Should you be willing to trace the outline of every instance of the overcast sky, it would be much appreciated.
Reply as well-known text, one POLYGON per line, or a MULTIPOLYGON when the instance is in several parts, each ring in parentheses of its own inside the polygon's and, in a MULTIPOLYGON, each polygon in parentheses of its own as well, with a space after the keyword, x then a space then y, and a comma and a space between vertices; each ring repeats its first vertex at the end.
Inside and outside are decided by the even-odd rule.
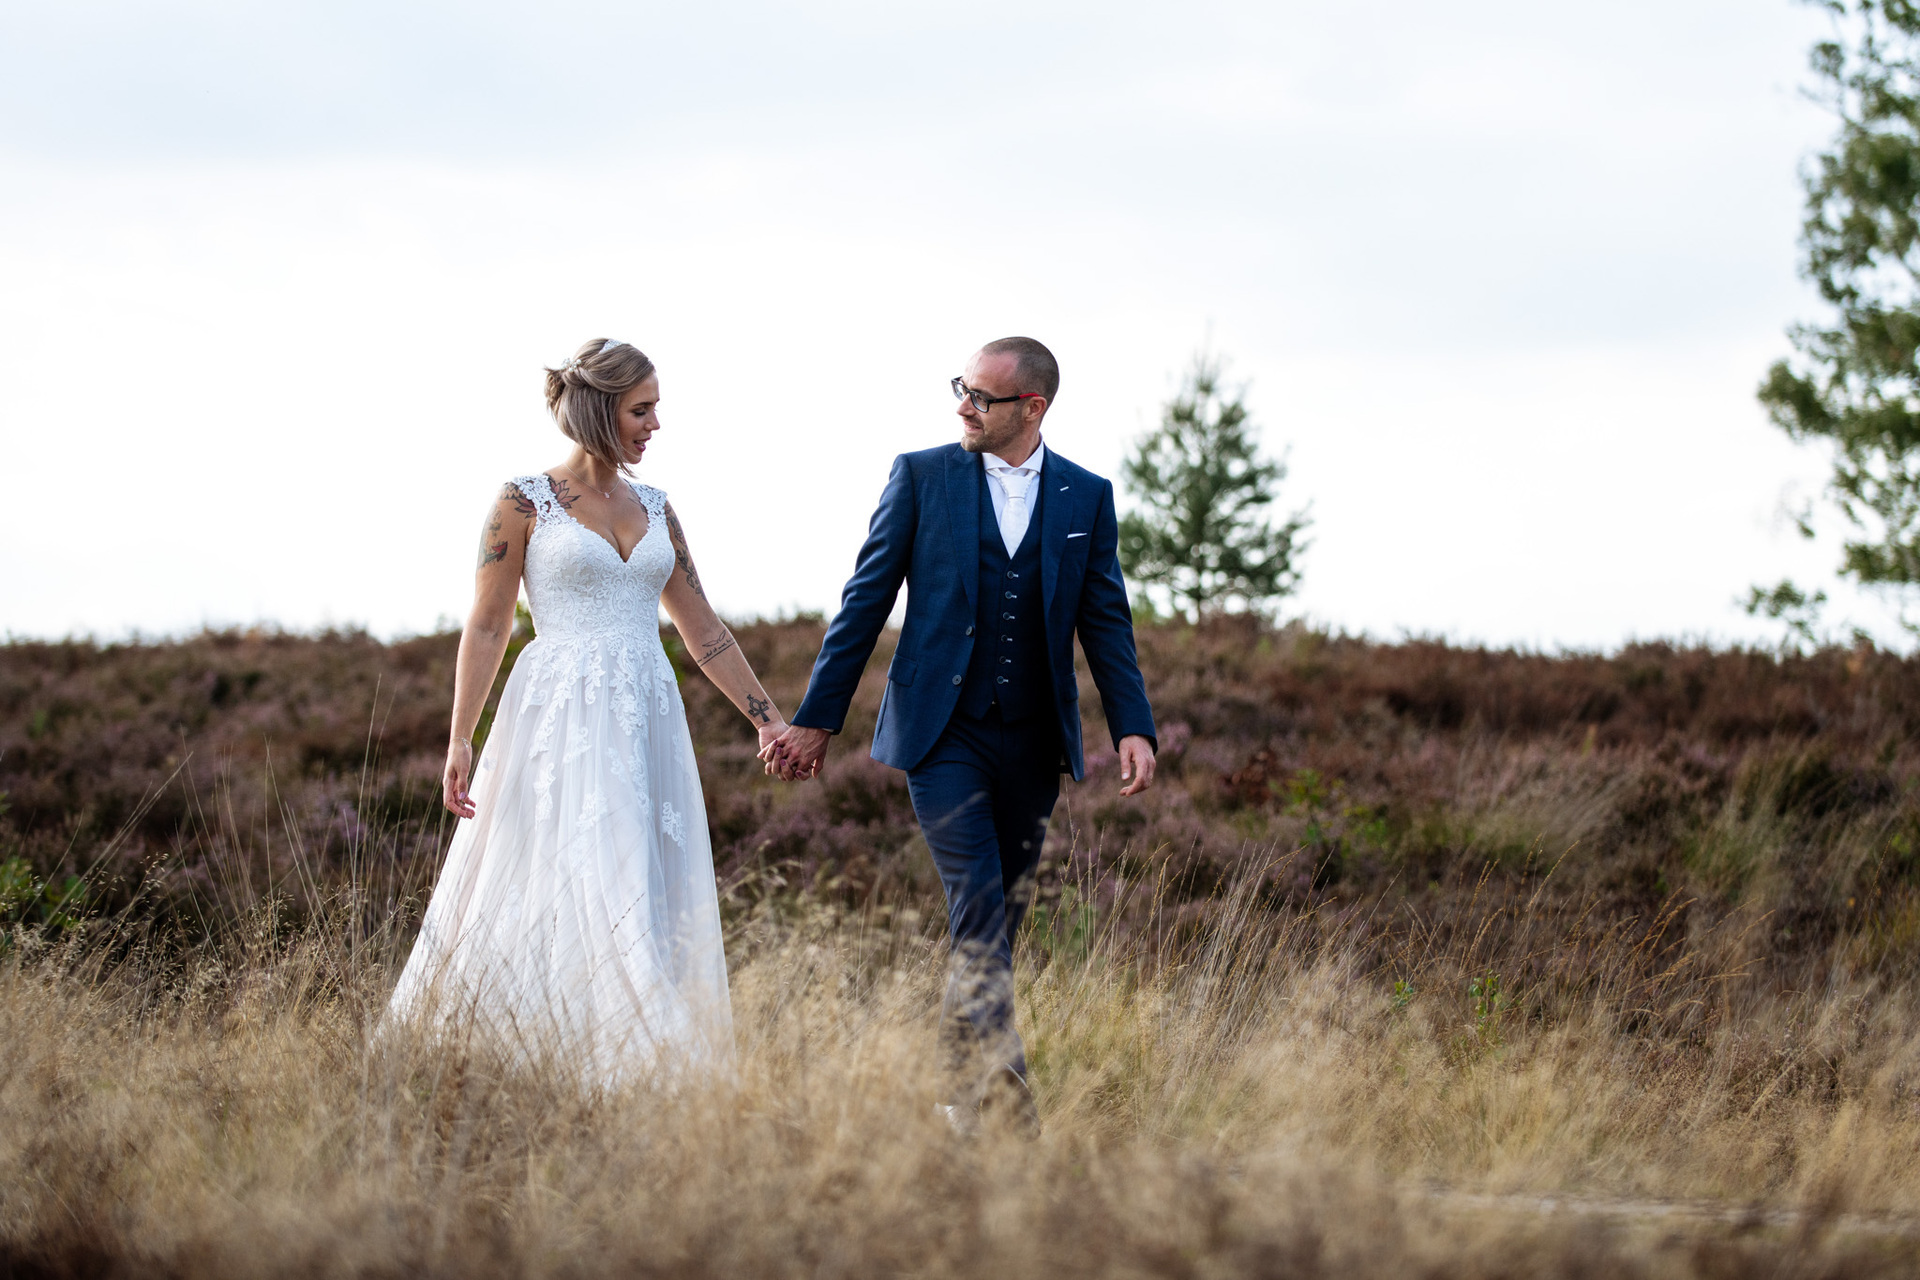
MULTIPOLYGON (((1799 93, 1821 16, 1788 0, 1629 0, 1611 5, 1194 3, 761 4, 0 2, 0 466, 14 497, 12 549, 0 554, 0 629, 15 635, 170 633, 215 623, 362 624, 387 635, 465 615, 480 516, 503 478, 552 466, 565 452, 540 399, 540 370, 596 334, 635 341, 661 366, 664 426, 641 471, 673 497, 715 601, 732 616, 834 606, 894 453, 954 438, 949 379, 983 340, 1016 332, 1041 337, 1064 365, 1048 446, 1110 476, 1202 343, 1229 357, 1269 448, 1292 457, 1283 502, 1313 507, 1300 613, 1345 630, 1555 647, 1612 647, 1634 638, 1771 638, 1731 603, 1757 580, 1831 584, 1837 542, 1802 543, 1780 511, 1821 488, 1827 461, 1769 426, 1751 393, 1814 300, 1795 275, 1799 167, 1832 127, 1799 93)), ((1884 632, 1883 609, 1846 596, 1842 612, 1884 632)))

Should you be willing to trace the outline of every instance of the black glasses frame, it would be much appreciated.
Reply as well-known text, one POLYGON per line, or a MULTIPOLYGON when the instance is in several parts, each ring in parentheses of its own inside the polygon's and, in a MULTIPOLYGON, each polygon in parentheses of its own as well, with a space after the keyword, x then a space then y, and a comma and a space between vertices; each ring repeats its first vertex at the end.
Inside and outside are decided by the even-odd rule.
POLYGON ((950 380, 950 385, 956 400, 964 398, 970 401, 978 412, 985 413, 994 405, 1030 398, 1042 398, 1040 393, 1022 393, 1010 396, 992 397, 978 390, 966 386, 962 377, 956 376, 950 380))

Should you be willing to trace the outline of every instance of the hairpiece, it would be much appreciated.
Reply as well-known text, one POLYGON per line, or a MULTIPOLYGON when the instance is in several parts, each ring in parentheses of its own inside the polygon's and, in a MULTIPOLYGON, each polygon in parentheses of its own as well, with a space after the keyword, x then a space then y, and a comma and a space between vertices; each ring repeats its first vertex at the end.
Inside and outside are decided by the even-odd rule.
POLYGON ((596 359, 616 347, 628 344, 618 339, 605 339, 599 349, 586 357, 578 356, 570 357, 559 366, 558 372, 564 374, 579 370, 587 359, 596 359))

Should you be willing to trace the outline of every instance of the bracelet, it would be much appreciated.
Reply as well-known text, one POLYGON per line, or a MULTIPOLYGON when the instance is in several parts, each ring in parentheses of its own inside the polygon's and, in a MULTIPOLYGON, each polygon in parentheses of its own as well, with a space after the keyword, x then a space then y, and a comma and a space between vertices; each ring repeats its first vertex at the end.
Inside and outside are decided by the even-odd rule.
POLYGON ((472 742, 471 737, 461 737, 455 736, 452 740, 466 746, 471 750, 472 748, 472 742))

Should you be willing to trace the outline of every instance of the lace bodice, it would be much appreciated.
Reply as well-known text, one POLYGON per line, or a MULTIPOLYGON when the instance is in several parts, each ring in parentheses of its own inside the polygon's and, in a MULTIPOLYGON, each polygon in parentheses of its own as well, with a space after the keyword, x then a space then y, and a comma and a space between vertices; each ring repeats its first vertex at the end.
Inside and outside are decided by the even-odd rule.
POLYGON ((657 488, 629 481, 648 514, 648 529, 625 562, 604 537, 580 523, 558 503, 547 475, 518 476, 513 482, 536 509, 535 524, 526 549, 524 579, 537 634, 556 641, 645 635, 657 639, 659 598, 676 561, 665 525, 666 495, 657 488))

